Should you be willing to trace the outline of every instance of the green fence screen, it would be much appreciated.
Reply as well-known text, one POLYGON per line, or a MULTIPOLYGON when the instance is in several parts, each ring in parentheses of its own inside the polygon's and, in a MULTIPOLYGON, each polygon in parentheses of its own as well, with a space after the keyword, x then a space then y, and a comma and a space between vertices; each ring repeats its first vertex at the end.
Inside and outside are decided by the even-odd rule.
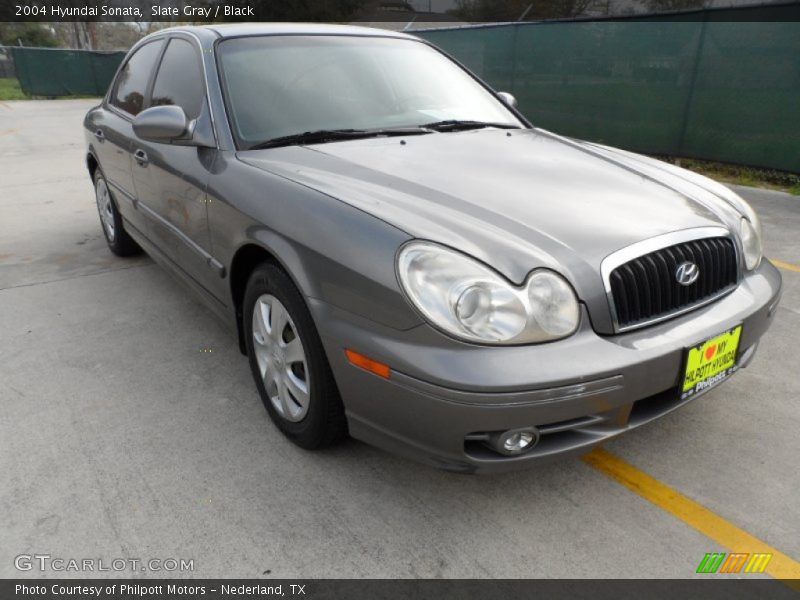
POLYGON ((26 94, 51 97, 64 96, 103 96, 126 52, 104 52, 40 48, 28 48, 12 47, 16 73, 22 89, 26 94))
POLYGON ((800 173, 800 5, 759 7, 758 17, 772 16, 771 22, 748 22, 748 9, 712 10, 683 16, 653 17, 642 20, 542 22, 414 32, 450 53, 498 90, 509 91, 517 97, 521 111, 536 125, 562 134, 641 152, 708 159, 800 173))

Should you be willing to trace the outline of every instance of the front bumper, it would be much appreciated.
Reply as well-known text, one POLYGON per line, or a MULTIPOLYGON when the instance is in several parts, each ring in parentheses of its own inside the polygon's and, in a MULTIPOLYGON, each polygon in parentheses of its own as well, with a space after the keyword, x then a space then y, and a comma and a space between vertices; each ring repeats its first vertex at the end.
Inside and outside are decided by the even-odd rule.
POLYGON ((351 436, 376 446, 446 469, 464 472, 502 471, 520 468, 545 458, 586 452, 596 445, 669 412, 689 401, 681 401, 679 392, 685 349, 738 325, 743 324, 738 363, 743 368, 752 358, 759 340, 771 323, 781 294, 781 275, 766 259, 756 272, 747 274, 735 291, 714 303, 658 325, 615 336, 599 336, 592 329, 585 309, 579 331, 569 338, 546 344, 511 347, 479 346, 455 341, 424 325, 403 332, 390 329, 313 299, 309 301, 346 408, 351 436), (534 449, 520 456, 503 456, 470 439, 477 432, 502 431, 536 425, 543 436, 534 449), (392 367, 390 379, 383 379, 348 363, 343 349, 349 348, 392 367))

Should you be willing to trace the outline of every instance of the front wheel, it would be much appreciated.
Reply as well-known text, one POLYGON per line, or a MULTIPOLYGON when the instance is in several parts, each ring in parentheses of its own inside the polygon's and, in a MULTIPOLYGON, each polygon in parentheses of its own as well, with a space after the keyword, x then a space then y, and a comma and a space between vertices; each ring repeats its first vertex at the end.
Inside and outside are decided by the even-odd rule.
POLYGON ((249 279, 244 298, 243 323, 250 366, 261 398, 270 416, 279 429, 296 444, 304 448, 313 449, 330 445, 346 435, 346 422, 342 403, 318 333, 300 292, 285 272, 272 263, 264 263, 255 269, 249 279))

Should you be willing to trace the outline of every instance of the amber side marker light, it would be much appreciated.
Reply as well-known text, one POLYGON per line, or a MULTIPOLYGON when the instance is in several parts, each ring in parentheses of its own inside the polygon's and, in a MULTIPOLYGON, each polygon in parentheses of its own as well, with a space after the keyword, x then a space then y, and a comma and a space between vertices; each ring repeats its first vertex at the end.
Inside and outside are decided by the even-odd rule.
POLYGON ((390 367, 382 363, 373 360, 359 353, 346 348, 345 352, 350 363, 375 374, 383 378, 389 379, 390 375, 390 367))

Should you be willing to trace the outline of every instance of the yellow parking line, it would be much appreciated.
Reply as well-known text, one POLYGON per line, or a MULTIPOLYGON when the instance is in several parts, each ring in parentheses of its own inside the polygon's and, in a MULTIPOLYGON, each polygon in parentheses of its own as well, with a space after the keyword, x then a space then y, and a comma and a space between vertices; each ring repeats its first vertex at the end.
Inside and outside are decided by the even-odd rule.
POLYGON ((785 262, 780 260, 774 259, 770 259, 770 262, 775 266, 779 268, 800 273, 800 266, 785 262))
MULTIPOLYGON (((665 511, 678 518, 704 535, 734 552, 763 553, 771 553, 772 557, 765 572, 775 578, 783 580, 792 588, 800 591, 800 563, 743 530, 691 499, 603 449, 596 449, 583 457, 583 461, 665 511)), ((698 565, 703 557, 697 556, 698 565)))

